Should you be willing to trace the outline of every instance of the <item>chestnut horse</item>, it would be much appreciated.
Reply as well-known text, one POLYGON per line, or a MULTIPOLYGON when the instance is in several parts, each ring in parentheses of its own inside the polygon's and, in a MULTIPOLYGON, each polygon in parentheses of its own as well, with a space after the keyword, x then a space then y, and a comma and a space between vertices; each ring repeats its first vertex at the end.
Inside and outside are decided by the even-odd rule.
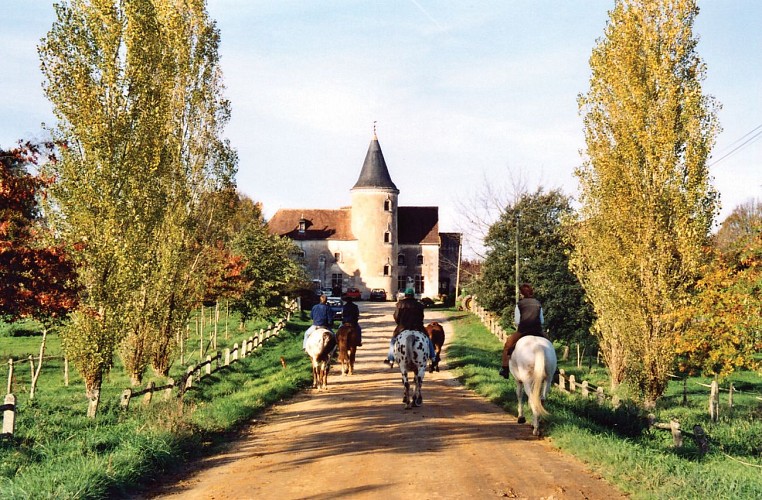
POLYGON ((445 340, 445 333, 443 327, 438 322, 432 322, 425 326, 425 332, 428 336, 433 344, 434 344, 435 356, 431 363, 429 371, 431 372, 435 371, 439 372, 439 363, 441 359, 441 350, 445 340))
POLYGON ((330 368, 331 358, 336 346, 336 341, 332 332, 322 327, 318 327, 311 332, 306 341, 305 350, 312 360, 313 388, 322 389, 327 389, 327 381, 330 368))
POLYGON ((337 330, 336 335, 338 354, 338 360, 341 364, 342 370, 342 375, 353 374, 358 341, 357 328, 351 323, 346 322, 337 330))

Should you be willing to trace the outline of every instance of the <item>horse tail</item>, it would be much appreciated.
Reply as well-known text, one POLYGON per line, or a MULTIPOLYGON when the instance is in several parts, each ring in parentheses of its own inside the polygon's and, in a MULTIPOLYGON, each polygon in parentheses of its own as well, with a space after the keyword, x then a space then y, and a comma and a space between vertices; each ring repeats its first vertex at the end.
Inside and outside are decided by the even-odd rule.
POLYGON ((324 340, 322 349, 317 357, 318 360, 323 361, 330 361, 330 358, 336 346, 336 341, 333 335, 329 331, 324 331, 323 336, 324 340), (329 338, 326 340, 326 336, 329 338))
POLYGON ((344 363, 346 356, 346 352, 349 346, 349 329, 346 325, 342 325, 337 331, 336 335, 339 352, 338 355, 338 359, 340 363, 344 363))
POLYGON ((533 381, 531 394, 528 395, 533 412, 536 408, 539 416, 543 416, 549 414, 542 404, 541 395, 542 388, 546 377, 545 368, 545 353, 543 349, 538 346, 535 351, 535 361, 533 369, 533 381))

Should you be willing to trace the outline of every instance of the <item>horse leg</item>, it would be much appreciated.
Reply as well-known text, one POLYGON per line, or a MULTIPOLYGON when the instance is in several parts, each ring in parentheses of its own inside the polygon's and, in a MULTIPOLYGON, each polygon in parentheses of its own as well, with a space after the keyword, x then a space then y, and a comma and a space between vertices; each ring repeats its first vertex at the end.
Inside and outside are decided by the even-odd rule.
POLYGON ((402 368, 402 376, 404 388, 403 404, 406 404, 406 409, 410 409, 411 407, 410 390, 410 386, 408 378, 407 371, 402 368))
POLYGON ((319 380, 318 368, 316 364, 317 363, 313 361, 312 369, 313 379, 313 383, 312 388, 314 389, 318 388, 319 380))
POLYGON ((356 347, 354 346, 350 348, 349 357, 349 375, 353 375, 354 366, 356 357, 356 347))
POLYGON ((526 422, 523 412, 523 394, 524 390, 523 383, 517 380, 516 383, 517 405, 518 423, 522 424, 526 422))
POLYGON ((418 372, 415 377, 415 393, 414 406, 421 406, 423 402, 421 388, 422 390, 422 384, 425 372, 425 366, 418 370, 418 372))

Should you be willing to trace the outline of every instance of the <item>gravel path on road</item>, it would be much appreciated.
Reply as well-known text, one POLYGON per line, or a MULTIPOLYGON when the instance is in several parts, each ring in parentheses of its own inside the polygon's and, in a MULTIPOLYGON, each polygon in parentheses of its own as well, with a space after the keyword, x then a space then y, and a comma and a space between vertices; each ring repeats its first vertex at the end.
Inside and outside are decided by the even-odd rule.
MULTIPOLYGON (((190 472, 175 483, 163 486, 149 496, 153 498, 188 499, 277 499, 322 498, 449 499, 498 497, 544 499, 614 499, 627 497, 591 472, 580 461, 556 450, 545 441, 532 436, 530 424, 517 424, 515 417, 461 386, 448 369, 446 353, 439 373, 427 373, 423 385, 424 406, 405 411, 402 403, 403 387, 398 369, 391 370, 382 363, 393 326, 393 304, 360 302, 364 346, 358 350, 355 375, 343 377, 334 364, 327 391, 309 390, 268 410, 239 441, 230 444, 225 451, 192 464, 190 472)), ((427 309, 425 321, 442 321, 449 340, 453 332, 438 311, 427 309)))

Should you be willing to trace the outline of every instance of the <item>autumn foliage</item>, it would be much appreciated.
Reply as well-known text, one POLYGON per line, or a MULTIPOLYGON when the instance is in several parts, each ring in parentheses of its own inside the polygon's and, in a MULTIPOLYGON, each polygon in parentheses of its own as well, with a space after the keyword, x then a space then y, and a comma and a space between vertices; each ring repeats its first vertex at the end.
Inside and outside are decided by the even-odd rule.
POLYGON ((15 320, 21 318, 33 318, 45 322, 59 320, 77 305, 77 294, 74 265, 69 258, 64 246, 45 246, 44 227, 39 223, 38 196, 42 196, 48 180, 40 176, 33 175, 27 171, 27 166, 34 165, 40 160, 40 150, 38 146, 28 143, 10 150, 0 150, 0 315, 7 320, 15 320))

